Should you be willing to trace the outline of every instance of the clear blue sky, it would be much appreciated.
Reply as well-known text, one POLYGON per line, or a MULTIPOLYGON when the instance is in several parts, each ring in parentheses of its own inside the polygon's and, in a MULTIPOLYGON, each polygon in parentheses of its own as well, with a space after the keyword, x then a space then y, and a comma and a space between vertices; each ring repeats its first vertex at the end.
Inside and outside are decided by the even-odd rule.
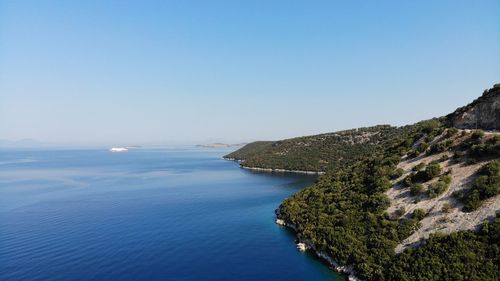
POLYGON ((16 1, 0 1, 0 139, 34 138, 42 141, 70 143, 113 143, 239 141, 283 138, 385 123, 400 125, 445 114, 469 102, 500 80, 500 1, 367 1, 233 1, 16 1))

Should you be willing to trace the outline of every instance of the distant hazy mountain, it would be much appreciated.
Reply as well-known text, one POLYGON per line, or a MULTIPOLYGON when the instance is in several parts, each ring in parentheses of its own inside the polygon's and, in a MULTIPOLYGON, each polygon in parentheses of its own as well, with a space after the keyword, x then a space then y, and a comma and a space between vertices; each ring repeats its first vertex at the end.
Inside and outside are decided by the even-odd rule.
POLYGON ((42 142, 38 141, 38 140, 26 138, 27 139, 14 140, 0 139, 0 147, 5 147, 14 148, 18 147, 22 148, 39 147, 46 146, 49 144, 42 142))
POLYGON ((246 145, 246 143, 231 144, 219 143, 212 143, 208 144, 203 144, 197 145, 198 147, 213 148, 218 148, 235 147, 240 147, 246 145))

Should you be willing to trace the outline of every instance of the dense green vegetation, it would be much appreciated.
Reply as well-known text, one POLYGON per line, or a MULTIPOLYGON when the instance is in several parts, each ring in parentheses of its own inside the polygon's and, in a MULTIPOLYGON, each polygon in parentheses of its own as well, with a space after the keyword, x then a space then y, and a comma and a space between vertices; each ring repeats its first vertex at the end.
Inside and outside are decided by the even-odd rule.
POLYGON ((481 170, 478 171, 478 176, 475 180, 470 190, 456 193, 456 197, 461 200, 464 204, 463 211, 468 212, 474 211, 480 207, 483 201, 500 193, 500 162, 496 161, 492 161, 484 166, 481 170))
MULTIPOLYGON (((396 154, 402 155, 408 153, 411 157, 415 157, 425 152, 430 146, 425 142, 429 142, 444 131, 439 119, 431 119, 411 126, 397 127, 385 125, 354 129, 324 134, 301 137, 272 142, 253 142, 234 152, 223 157, 240 160, 243 166, 265 168, 293 170, 322 171, 327 171, 350 165, 373 155, 382 153, 388 143, 399 141, 402 145, 396 154), (407 138, 405 131, 420 128, 417 133, 407 138), (421 140, 415 148, 411 149, 417 140, 421 140), (411 156, 414 152, 418 155, 411 156)), ((397 176, 398 170, 392 176, 397 176)))
POLYGON ((301 137, 273 142, 254 142, 236 151, 225 156, 227 158, 234 158, 243 161, 242 165, 250 167, 273 168, 292 170, 325 171, 356 162, 372 154, 380 152, 384 143, 393 138, 398 136, 400 129, 386 125, 349 130, 332 133, 310 136, 301 137))
POLYGON ((496 219, 490 223, 485 222, 478 233, 470 231, 464 231, 453 233, 449 235, 437 234, 433 235, 425 241, 422 247, 407 250, 393 259, 391 263, 386 270, 385 280, 420 280, 425 281, 458 280, 496 281, 500 279, 500 219, 498 215, 496 219))
MULTIPOLYGON (((412 172, 400 181, 417 200, 435 198, 448 190, 452 179, 450 169, 442 169, 450 163, 466 165, 491 161, 478 172, 470 189, 455 195, 464 203, 464 211, 471 211, 480 207, 482 202, 500 193, 500 162, 500 137, 478 130, 470 132, 445 127, 460 120, 460 115, 485 101, 479 100, 443 118, 434 119, 403 127, 379 126, 313 136, 302 137, 274 142, 255 142, 225 157, 240 159, 243 166, 297 170, 328 171, 316 184, 303 190, 284 201, 278 209, 278 216, 294 227, 300 239, 312 243, 316 249, 332 257, 341 265, 352 265, 358 276, 367 280, 500 280, 500 218, 485 223, 479 232, 463 231, 449 235, 435 234, 415 248, 408 248, 400 254, 395 254, 395 247, 420 227, 420 221, 428 215, 423 209, 417 209, 409 214, 402 206, 392 214, 386 213, 390 202, 384 192, 392 187, 392 181, 400 180, 405 171, 396 167, 403 155, 409 162, 440 153, 439 157, 427 164, 423 163, 415 165, 412 172)), ((449 203, 444 203, 441 211, 447 214, 454 207, 449 203)), ((493 95, 491 91, 486 96, 489 100, 493 95)))
POLYGON ((427 193, 430 198, 434 198, 445 192, 448 188, 451 182, 451 177, 445 175, 440 177, 440 178, 437 182, 430 184, 428 188, 427 193))
MULTIPOLYGON (((389 179, 401 176, 401 171, 397 171, 396 166, 403 151, 409 151, 413 142, 426 137, 424 122, 400 130, 400 136, 383 144, 384 149, 373 155, 344 168, 328 173, 317 184, 298 193, 283 202, 279 209, 279 216, 293 225, 301 238, 314 244, 317 249, 333 257, 341 264, 351 264, 360 277, 367 280, 497 280, 500 270, 498 261, 499 245, 498 237, 499 223, 498 219, 494 222, 483 227, 484 231, 478 234, 468 231, 455 233, 450 236, 435 235, 420 248, 407 250, 398 256, 394 251, 395 246, 420 227, 419 221, 427 215, 423 210, 417 209, 410 215, 404 216, 404 208, 390 215, 385 212, 390 203, 384 192, 392 186, 389 179)), ((422 194, 424 189, 420 183, 440 177, 429 185, 426 194, 431 198, 438 196, 447 190, 452 178, 442 173, 442 169, 438 163, 430 163, 416 167, 410 183, 412 194, 422 194)), ((480 194, 492 194, 492 188, 498 192, 498 163, 493 162, 481 170, 481 175, 492 177, 474 184, 480 194)), ((449 204, 442 207, 445 213, 452 208, 449 204)), ((434 131, 427 131, 430 135, 434 131)))
MULTIPOLYGON (((400 136, 385 143, 383 151, 354 164, 326 175, 314 186, 306 189, 285 200, 279 210, 280 217, 293 224, 301 237, 310 241, 320 250, 333 257, 342 264, 353 264, 356 271, 364 278, 370 280, 385 280, 387 265, 391 264, 395 256, 394 249, 396 245, 419 227, 419 222, 426 214, 421 210, 415 211, 413 215, 406 217, 400 217, 405 210, 400 210, 397 218, 389 216, 385 211, 390 202, 383 192, 392 187, 390 179, 394 173, 402 151, 408 151, 415 140, 421 138, 425 123, 400 129, 400 136)), ((432 165, 428 170, 433 176, 437 173, 432 165)))
POLYGON ((477 158, 492 157, 496 157, 500 156, 500 136, 495 136, 495 137, 484 140, 484 137, 481 135, 476 135, 474 138, 474 133, 471 137, 470 148, 470 156, 477 159, 477 158))
POLYGON ((420 195, 424 190, 424 186, 421 184, 412 184, 410 187, 410 191, 411 195, 416 196, 420 195))
MULTIPOLYGON (((410 191, 412 195, 418 195, 423 192, 424 186, 420 183, 426 182, 440 175, 442 171, 441 166, 437 163, 431 163, 427 166, 422 162, 413 168, 414 172, 410 174, 403 179, 403 184, 408 187, 410 187, 410 191)), ((439 181, 430 185, 428 191, 428 195, 433 198, 445 191, 451 181, 451 178, 445 176, 441 177, 439 181)))
POLYGON ((469 161, 473 162, 483 160, 492 159, 500 157, 500 136, 487 136, 483 131, 479 130, 475 130, 473 133, 466 137, 466 139, 461 142, 457 145, 453 147, 451 147, 454 152, 454 158, 460 158, 465 156, 469 157, 469 161))
POLYGON ((274 142, 270 141, 258 141, 247 144, 241 148, 236 151, 224 156, 224 158, 228 158, 232 159, 241 160, 252 157, 271 147, 274 142))

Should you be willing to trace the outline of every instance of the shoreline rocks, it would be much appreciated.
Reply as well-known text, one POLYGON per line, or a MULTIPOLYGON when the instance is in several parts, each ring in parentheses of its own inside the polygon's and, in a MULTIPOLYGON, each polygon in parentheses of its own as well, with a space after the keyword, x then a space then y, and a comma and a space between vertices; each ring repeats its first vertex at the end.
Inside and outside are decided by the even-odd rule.
MULTIPOLYGON (((333 258, 329 256, 324 252, 317 250, 312 242, 302 238, 299 233, 297 234, 296 228, 293 224, 287 223, 284 219, 276 219, 276 223, 281 226, 284 226, 296 232, 298 241, 297 245, 297 249, 302 252, 309 250, 315 254, 319 258, 327 262, 330 267, 337 272, 346 276, 349 281, 362 281, 362 279, 358 278, 352 266, 343 266, 338 264, 333 258)), ((279 216, 279 209, 275 211, 279 216)))
POLYGON ((275 223, 276 221, 276 225, 277 224, 281 226, 286 226, 286 224, 284 220, 280 219, 276 219, 275 223))
MULTIPOLYGON (((313 175, 322 175, 326 172, 318 171, 296 170, 292 170, 275 168, 270 168, 252 167, 241 165, 240 167, 244 169, 252 170, 257 171, 267 172, 286 173, 310 174, 313 175)), ((239 159, 227 157, 222 157, 222 159, 230 161, 235 161, 239 163, 243 163, 244 161, 239 159)))
POLYGON ((241 168, 246 169, 258 171, 270 172, 287 173, 298 173, 303 174, 322 175, 326 173, 324 172, 311 171, 299 170, 295 170, 279 169, 263 168, 257 167, 253 167, 243 166, 242 164, 241 168))
POLYGON ((302 252, 305 252, 308 248, 306 244, 304 243, 300 243, 302 242, 298 243, 297 244, 297 249, 302 252))

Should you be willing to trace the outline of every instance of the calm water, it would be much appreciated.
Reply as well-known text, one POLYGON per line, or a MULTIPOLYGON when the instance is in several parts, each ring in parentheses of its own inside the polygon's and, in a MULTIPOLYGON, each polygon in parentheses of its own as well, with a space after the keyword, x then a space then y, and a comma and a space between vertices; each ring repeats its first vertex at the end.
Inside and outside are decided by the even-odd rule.
POLYGON ((237 164, 219 159, 227 150, 184 149, 140 149, 124 153, 110 153, 104 150, 15 151, 0 150, 0 280, 7 280, 344 280, 311 256, 299 253, 295 248, 293 234, 274 224, 274 210, 283 199, 315 180, 308 176, 259 174, 240 169, 237 164))

